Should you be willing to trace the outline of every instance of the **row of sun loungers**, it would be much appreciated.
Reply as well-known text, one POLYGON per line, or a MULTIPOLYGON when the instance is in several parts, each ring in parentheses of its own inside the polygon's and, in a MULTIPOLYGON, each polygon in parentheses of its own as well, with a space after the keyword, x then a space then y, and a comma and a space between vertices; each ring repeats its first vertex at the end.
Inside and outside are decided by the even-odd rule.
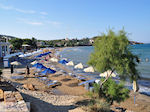
POLYGON ((47 87, 56 86, 58 82, 57 80, 51 80, 46 77, 37 77, 39 80, 41 82, 47 86, 47 87))

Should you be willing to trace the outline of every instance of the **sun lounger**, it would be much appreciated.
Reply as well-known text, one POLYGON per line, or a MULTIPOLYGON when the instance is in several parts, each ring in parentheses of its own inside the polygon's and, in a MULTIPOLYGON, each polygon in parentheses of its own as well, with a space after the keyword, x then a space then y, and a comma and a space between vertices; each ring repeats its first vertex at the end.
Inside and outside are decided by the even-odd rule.
POLYGON ((55 80, 47 84, 48 87, 53 86, 55 86, 57 84, 57 80, 55 80))
POLYGON ((53 82, 46 85, 49 86, 47 87, 53 86, 57 83, 53 82))
POLYGON ((82 82, 78 84, 79 86, 84 85, 88 83, 94 83, 95 81, 95 79, 90 79, 92 80, 89 80, 82 82))
POLYGON ((48 80, 44 82, 44 84, 48 84, 53 82, 53 80, 48 80))
POLYGON ((77 75, 72 73, 69 73, 69 76, 73 77, 77 77, 77 75))
POLYGON ((47 77, 39 77, 37 78, 41 81, 45 81, 48 80, 47 77))
POLYGON ((14 73, 21 75, 21 74, 25 74, 25 72, 21 71, 14 71, 14 73))
POLYGON ((38 76, 46 76, 48 74, 36 73, 33 75, 38 76))
POLYGON ((22 76, 11 76, 11 79, 17 80, 22 79, 24 79, 24 76, 20 75, 22 76))
POLYGON ((85 77, 77 76, 76 78, 79 80, 85 80, 86 78, 85 77))

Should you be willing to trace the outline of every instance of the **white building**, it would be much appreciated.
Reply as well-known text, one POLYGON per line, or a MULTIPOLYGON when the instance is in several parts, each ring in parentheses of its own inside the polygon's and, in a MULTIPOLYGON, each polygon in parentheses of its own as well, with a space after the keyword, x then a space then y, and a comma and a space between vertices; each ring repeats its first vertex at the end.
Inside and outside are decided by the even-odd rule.
POLYGON ((0 58, 5 56, 9 54, 10 54, 9 44, 10 45, 8 42, 0 42, 0 58))

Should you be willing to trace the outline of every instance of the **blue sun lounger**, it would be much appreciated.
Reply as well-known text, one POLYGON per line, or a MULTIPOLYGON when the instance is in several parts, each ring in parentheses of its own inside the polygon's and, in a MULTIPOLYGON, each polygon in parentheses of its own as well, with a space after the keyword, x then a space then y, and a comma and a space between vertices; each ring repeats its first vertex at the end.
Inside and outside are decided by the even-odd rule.
POLYGON ((88 83, 94 83, 95 81, 95 79, 90 79, 92 80, 89 80, 82 82, 78 84, 79 86, 84 85, 88 83))
POLYGON ((46 85, 49 87, 56 84, 56 82, 53 82, 46 85))
POLYGON ((42 82, 48 80, 47 77, 37 77, 41 83, 42 82))
POLYGON ((85 80, 86 78, 85 77, 77 76, 76 78, 79 80, 85 80))
POLYGON ((48 80, 44 82, 44 84, 48 84, 53 82, 53 80, 48 80))
POLYGON ((53 86, 57 84, 57 81, 52 81, 52 82, 47 84, 48 87, 53 86))

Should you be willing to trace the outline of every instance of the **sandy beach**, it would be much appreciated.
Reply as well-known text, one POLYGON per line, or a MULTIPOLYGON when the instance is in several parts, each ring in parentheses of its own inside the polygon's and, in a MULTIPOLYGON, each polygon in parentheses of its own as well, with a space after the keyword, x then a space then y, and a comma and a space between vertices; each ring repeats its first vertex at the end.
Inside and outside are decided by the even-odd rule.
MULTIPOLYGON (((30 68, 30 72, 31 71, 29 75, 23 74, 25 78, 21 80, 16 80, 9 78, 13 75, 11 74, 10 73, 10 69, 3 69, 3 76, 6 80, 10 80, 12 85, 21 93, 23 97, 26 102, 30 102, 31 106, 31 112, 85 112, 82 107, 83 106, 87 106, 83 103, 78 104, 78 102, 89 99, 85 95, 87 91, 88 90, 85 90, 83 86, 78 86, 78 85, 81 81, 78 80, 68 75, 64 75, 67 74, 72 73, 72 72, 61 64, 48 61, 40 61, 41 63, 47 67, 51 67, 52 66, 55 68, 59 68, 60 70, 58 71, 54 74, 50 74, 48 75, 48 79, 53 80, 57 80, 59 83, 59 85, 54 87, 48 87, 37 79, 33 73, 34 73, 34 69, 30 68), (22 87, 25 84, 31 84, 33 85, 35 90, 29 90, 22 87), (63 73, 61 70, 62 70, 66 72, 67 73, 63 73)), ((134 104, 133 93, 131 90, 130 97, 130 98, 126 100, 126 101, 119 104, 115 103, 111 106, 112 110, 116 111, 116 107, 118 107, 123 108, 125 112, 150 112, 150 97, 148 96, 137 93, 136 96, 136 104, 134 104)), ((23 67, 21 68, 15 68, 16 71, 23 71, 27 70, 23 67)))

